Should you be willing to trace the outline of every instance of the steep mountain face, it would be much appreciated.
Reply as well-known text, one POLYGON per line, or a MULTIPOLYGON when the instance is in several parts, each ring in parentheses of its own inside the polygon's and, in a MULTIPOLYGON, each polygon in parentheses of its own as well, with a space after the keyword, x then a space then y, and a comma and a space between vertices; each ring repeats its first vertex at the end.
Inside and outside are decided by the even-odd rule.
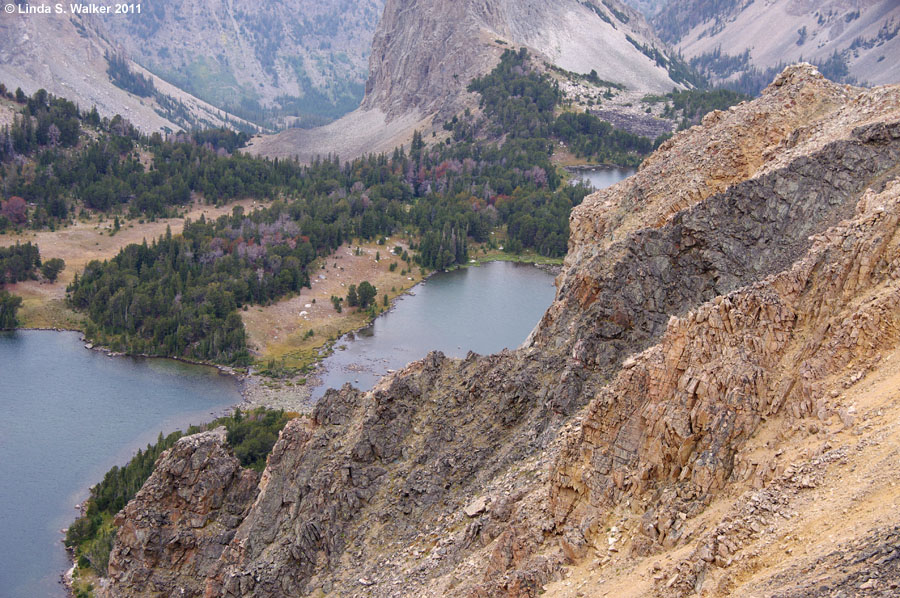
POLYGON ((228 119, 233 125, 245 120, 270 128, 290 123, 309 126, 328 122, 357 108, 362 98, 373 34, 383 6, 383 0, 303 2, 296 0, 279 0, 263 3, 244 1, 222 3, 205 0, 182 0, 175 2, 152 1, 141 3, 141 13, 120 15, 35 14, 0 14, 0 79, 10 90, 20 86, 29 94, 42 87, 55 94, 69 98, 88 108, 94 104, 107 117, 120 113, 146 131, 222 125, 228 119), (138 96, 115 84, 109 73, 109 54, 123 57, 129 69, 153 80, 157 93, 138 96))
MULTIPOLYGON (((348 387, 327 393, 310 418, 291 421, 282 433, 259 483, 259 493, 215 563, 199 576, 178 575, 195 557, 189 550, 176 559, 144 558, 170 545, 171 529, 153 497, 192 492, 154 476, 118 520, 124 528, 138 520, 161 531, 119 535, 114 554, 120 555, 102 596, 377 596, 620 596, 755 595, 798 595, 812 587, 872 596, 900 585, 895 546, 900 443, 896 387, 900 365, 900 237, 900 86, 866 90, 832 84, 807 64, 786 70, 757 100, 706 116, 703 124, 672 137, 631 179, 589 197, 573 214, 571 244, 554 303, 522 349, 455 361, 436 353, 388 377, 367 394, 348 387)), ((164 454, 156 468, 165 472, 196 460, 186 452, 164 454)), ((205 502, 227 505, 228 484, 203 484, 221 498, 205 502)))
POLYGON ((641 16, 619 2, 582 2, 577 0, 549 3, 533 0, 518 1, 508 0, 417 3, 410 7, 404 0, 387 0, 383 21, 375 37, 364 108, 379 108, 390 117, 408 112, 414 108, 428 114, 446 108, 448 100, 460 95, 471 80, 489 71, 505 47, 529 46, 550 62, 565 69, 585 74, 594 69, 602 79, 623 84, 630 88, 651 91, 670 91, 674 84, 666 72, 626 39, 630 37, 639 43, 661 46, 641 16))
POLYGON ((196 96, 232 112, 256 121, 266 121, 267 112, 277 115, 301 115, 300 124, 317 124, 340 116, 356 108, 362 99, 372 38, 383 9, 383 0, 331 0, 316 2, 296 0, 278 0, 262 3, 246 0, 223 3, 206 0, 150 1, 142 4, 142 13, 104 20, 110 39, 141 65, 196 96))
MULTIPOLYGON (((824 63, 837 54, 848 68, 850 76, 869 84, 888 84, 900 80, 900 64, 894 59, 900 52, 900 6, 894 0, 830 0, 822 2, 808 2, 796 0, 727 0, 723 1, 694 0, 687 2, 669 2, 653 19, 661 38, 678 47, 688 58, 703 58, 702 65, 715 80, 732 78, 755 67, 763 70, 799 60, 813 60, 824 63)), ((835 68, 833 74, 839 74, 842 68, 835 68)))
MULTIPOLYGON (((114 49, 103 37, 93 20, 82 16, 49 14, 37 15, 11 15, 4 12, 0 16, 0 80, 10 91, 20 87, 29 95, 42 88, 76 102, 84 109, 96 106, 102 115, 110 117, 120 114, 145 131, 176 130, 180 127, 175 116, 166 112, 154 99, 137 97, 114 85, 107 73, 108 64, 105 55, 114 49)), ((220 126, 228 116, 209 105, 175 89, 165 88, 167 97, 183 104, 194 122, 220 126)))
POLYGON ((425 127, 435 119, 439 123, 475 102, 465 90, 471 80, 492 70, 505 49, 527 46, 544 61, 584 75, 595 69, 599 77, 641 92, 667 92, 677 85, 651 55, 654 49, 665 50, 640 14, 616 0, 566 0, 550 3, 533 0, 428 0, 422 1, 388 0, 374 39, 365 98, 360 109, 340 121, 313 131, 290 130, 254 143, 254 151, 271 156, 299 156, 304 160, 333 151, 345 159, 373 151, 388 151, 408 140, 414 126, 425 127))

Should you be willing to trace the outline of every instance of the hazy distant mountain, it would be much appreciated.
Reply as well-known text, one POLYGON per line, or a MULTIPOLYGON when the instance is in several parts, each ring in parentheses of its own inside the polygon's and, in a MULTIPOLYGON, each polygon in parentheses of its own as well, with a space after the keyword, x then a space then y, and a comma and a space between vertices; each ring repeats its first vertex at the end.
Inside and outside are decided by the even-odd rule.
POLYGON ((255 122, 264 122, 287 115, 302 115, 301 125, 321 124, 355 109, 362 99, 367 73, 367 62, 376 25, 382 14, 384 0, 265 0, 144 0, 142 14, 106 19, 109 37, 138 63, 196 96, 255 122))
POLYGON ((328 122, 356 108, 362 99, 372 38, 383 7, 383 0, 266 0, 145 0, 140 14, 91 16, 44 14, 25 15, 0 13, 0 81, 13 89, 20 85, 28 94, 41 87, 87 106, 96 104, 105 115, 121 113, 146 130, 208 125, 235 120, 235 115, 268 128, 286 124, 309 126, 328 122), (142 67, 160 77, 164 82, 144 71, 142 67), (141 83, 140 76, 146 77, 150 84, 141 83), (110 57, 118 61, 112 70, 110 57))
POLYGON ((345 158, 368 151, 391 149, 395 144, 407 141, 413 126, 427 126, 436 115, 440 122, 463 108, 471 97, 465 90, 471 79, 491 71, 504 49, 528 46, 540 59, 567 70, 585 74, 594 70, 601 79, 624 85, 628 90, 646 93, 671 91, 679 77, 666 55, 667 51, 639 12, 615 0, 426 0, 388 0, 374 40, 365 98, 360 109, 331 125, 311 131, 290 130, 254 143, 255 150, 268 155, 309 157, 333 151, 345 158))
POLYGON ((82 16, 48 14, 24 16, 0 12, 0 82, 12 90, 20 86, 28 95, 41 88, 74 101, 86 109, 95 105, 104 117, 120 114, 145 131, 168 131, 197 126, 246 125, 233 116, 192 96, 173 86, 159 80, 124 58, 119 61, 121 79, 115 80, 110 74, 110 56, 115 56, 115 46, 109 42, 100 20, 82 16), (140 93, 127 92, 122 77, 142 84, 140 93))
MULTIPOLYGON (((818 63, 826 75, 838 78, 843 74, 869 84, 882 84, 900 81, 900 2, 893 0, 682 0, 669 2, 652 20, 663 40, 674 45, 716 80, 737 79, 755 70, 780 69, 782 65, 802 59, 818 63)), ((756 78, 766 82, 771 79, 771 73, 757 74, 756 78)))

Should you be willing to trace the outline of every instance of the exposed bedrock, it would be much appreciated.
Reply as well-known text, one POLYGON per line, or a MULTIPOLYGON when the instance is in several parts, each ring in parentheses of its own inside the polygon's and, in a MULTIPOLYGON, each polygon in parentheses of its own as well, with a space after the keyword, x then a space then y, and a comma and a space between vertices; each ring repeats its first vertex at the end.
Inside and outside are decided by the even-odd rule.
MULTIPOLYGON (((108 596, 176 595, 178 589, 215 597, 360 596, 535 596, 569 564, 578 564, 605 547, 611 513, 626 511, 640 522, 626 548, 635 559, 694 543, 690 555, 653 592, 683 595, 701 583, 708 567, 727 567, 738 542, 684 530, 731 488, 768 488, 787 474, 747 453, 767 422, 791 422, 838 412, 843 407, 823 395, 828 384, 897 345, 900 194, 900 88, 864 90, 830 84, 808 65, 784 72, 760 99, 712 116, 666 143, 631 179, 588 198, 572 215, 572 240, 555 301, 522 349, 458 360, 435 353, 382 380, 371 393, 347 388, 327 392, 311 417, 294 420, 283 431, 248 507, 243 475, 229 469, 200 496, 220 496, 214 521, 229 522, 201 557, 170 544, 171 533, 199 534, 190 517, 167 515, 168 498, 195 491, 175 476, 168 494, 154 473, 159 500, 149 502, 147 488, 123 511, 108 596), (167 539, 147 543, 130 529, 167 539)), ((173 452, 157 464, 163 473, 176 466, 173 452)))

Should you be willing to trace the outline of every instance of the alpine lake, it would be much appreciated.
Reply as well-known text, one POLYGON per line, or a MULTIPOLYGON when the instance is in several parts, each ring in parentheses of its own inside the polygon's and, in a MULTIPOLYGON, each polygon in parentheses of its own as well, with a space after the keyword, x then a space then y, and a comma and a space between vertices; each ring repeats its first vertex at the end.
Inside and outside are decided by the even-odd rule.
MULTIPOLYGON (((79 333, 22 330, 0 334, 0 503, 5 511, 0 520, 0 593, 7 598, 62 598, 67 595, 59 575, 71 566, 62 544, 62 529, 70 525, 78 513, 75 507, 87 498, 90 485, 99 481, 112 466, 125 464, 135 452, 163 434, 214 419, 242 400, 238 383, 215 368, 191 365, 172 360, 112 356, 85 348, 79 333)), ((366 328, 342 337, 322 367, 321 383, 312 393, 318 399, 327 389, 349 383, 361 389, 370 389, 381 376, 437 349, 458 358, 471 351, 486 354, 521 345, 554 298, 553 274, 533 266, 508 262, 492 262, 484 265, 435 274, 419 285, 366 328)), ((577 171, 574 175, 602 189, 634 173, 634 169, 602 168, 577 171)))

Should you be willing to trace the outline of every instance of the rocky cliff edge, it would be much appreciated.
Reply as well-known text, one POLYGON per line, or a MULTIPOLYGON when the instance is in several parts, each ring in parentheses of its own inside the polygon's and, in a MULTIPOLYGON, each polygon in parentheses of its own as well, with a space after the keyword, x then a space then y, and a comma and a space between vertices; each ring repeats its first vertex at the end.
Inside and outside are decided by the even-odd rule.
POLYGON ((283 431, 257 487, 233 467, 198 468, 213 479, 197 485, 174 473, 223 449, 211 436, 179 445, 161 459, 151 481, 117 519, 120 530, 105 596, 475 596, 722 596, 893 595, 900 580, 897 509, 900 505, 900 403, 895 392, 900 378, 900 235, 900 86, 862 90, 829 83, 807 65, 786 70, 760 99, 711 116, 664 145, 633 178, 587 199, 572 215, 572 242, 554 304, 520 350, 454 360, 435 353, 386 378, 368 394, 347 387, 326 394, 311 417, 292 421, 283 431), (196 537, 193 510, 223 513, 200 505, 230 505, 227 529, 209 549, 182 550, 170 537, 196 537))

